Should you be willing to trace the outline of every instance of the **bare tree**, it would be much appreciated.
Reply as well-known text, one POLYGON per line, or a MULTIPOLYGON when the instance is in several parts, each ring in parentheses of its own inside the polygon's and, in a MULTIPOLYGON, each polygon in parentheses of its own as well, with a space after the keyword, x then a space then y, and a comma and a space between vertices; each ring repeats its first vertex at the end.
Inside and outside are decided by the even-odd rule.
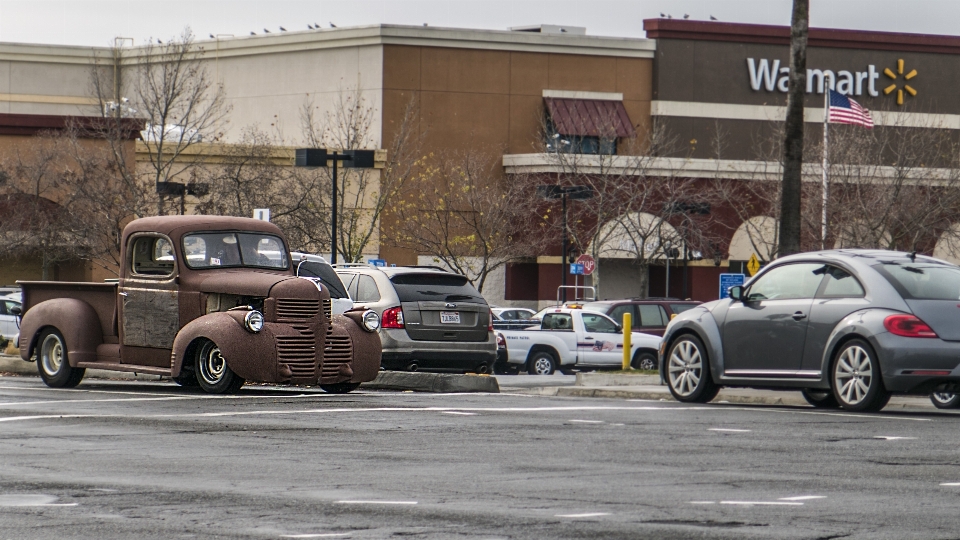
MULTIPOLYGON (((152 40, 137 49, 134 58, 125 58, 121 47, 112 48, 108 66, 101 60, 93 67, 91 85, 102 116, 119 119, 134 116, 145 121, 143 140, 147 150, 149 168, 145 170, 122 171, 131 178, 125 181, 129 188, 144 192, 142 198, 146 199, 149 189, 156 189, 160 184, 188 177, 191 170, 203 163, 196 155, 183 159, 189 148, 205 140, 215 140, 221 135, 217 132, 229 112, 223 87, 212 79, 203 60, 204 49, 196 44, 192 33, 187 27, 182 34, 161 44, 155 44, 152 40), (125 76, 131 62, 134 73, 125 76)), ((156 214, 166 214, 163 193, 156 200, 156 214)), ((117 150, 115 160, 118 165, 129 159, 117 150)), ((179 212, 183 209, 182 199, 184 190, 181 184, 179 191, 181 202, 179 212)))
POLYGON ((439 164, 432 174, 419 175, 409 187, 407 197, 396 203, 399 229, 393 241, 398 245, 433 257, 447 267, 470 278, 481 293, 489 275, 509 263, 528 257, 537 250, 542 237, 535 234, 515 234, 522 229, 522 223, 536 210, 527 186, 514 182, 504 182, 500 172, 499 153, 473 149, 443 155, 437 160, 439 164))
MULTIPOLYGON (((416 177, 425 166, 425 157, 422 153, 424 135, 419 129, 419 108, 417 100, 410 100, 397 126, 383 137, 385 156, 381 169, 340 168, 337 187, 338 253, 348 262, 360 261, 371 242, 379 241, 380 220, 388 205, 400 195, 408 179, 416 177)), ((332 108, 322 114, 313 102, 306 103, 301 110, 301 123, 305 141, 312 147, 339 150, 369 149, 376 145, 378 138, 374 124, 376 109, 368 104, 360 89, 340 91, 332 108)), ((297 215, 295 226, 304 240, 312 245, 331 246, 330 231, 332 176, 329 167, 306 171, 297 176, 305 200, 297 215)))

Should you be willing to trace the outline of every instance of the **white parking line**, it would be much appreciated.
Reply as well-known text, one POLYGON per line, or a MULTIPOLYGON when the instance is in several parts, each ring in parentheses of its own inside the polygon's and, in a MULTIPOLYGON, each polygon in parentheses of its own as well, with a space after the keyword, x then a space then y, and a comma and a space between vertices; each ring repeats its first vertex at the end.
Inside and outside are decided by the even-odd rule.
POLYGON ((941 483, 938 485, 943 486, 955 487, 960 486, 960 482, 949 482, 945 483, 941 483))
MULTIPOLYGON (((554 406, 552 407, 383 407, 286 409, 192 413, 149 414, 80 414, 13 416, 0 418, 0 422, 9 422, 31 420, 73 418, 206 418, 256 416, 267 416, 344 413, 393 412, 409 413, 454 411, 459 412, 492 413, 583 412, 624 411, 661 411, 666 412, 689 411, 716 411, 726 414, 731 408, 700 407, 652 406, 633 407, 629 406, 554 406)), ((920 421, 933 421, 926 418, 869 416, 841 413, 830 416, 857 418, 862 417, 874 419, 920 421)), ((802 414, 816 414, 807 412, 755 408, 740 408, 740 410, 802 414)), ((226 396, 207 396, 200 399, 230 399, 226 396)), ((275 398, 278 396, 250 396, 260 398, 275 398)), ((591 420, 586 423, 603 423, 603 421, 591 420)))
POLYGON ((751 430, 747 429, 743 429, 721 428, 711 428, 707 430, 709 431, 722 432, 731 432, 738 433, 747 432, 751 432, 751 430))
POLYGON ((790 502, 768 501, 720 501, 720 504, 725 505, 733 505, 756 506, 801 506, 805 503, 799 502, 790 502))
POLYGON ((609 513, 596 512, 598 513, 567 514, 557 515, 553 517, 570 518, 579 518, 598 517, 612 515, 609 513))
POLYGON ((780 498, 777 500, 784 501, 798 501, 811 500, 828 498, 825 496, 798 496, 794 497, 790 497, 780 498))
POLYGON ((603 421, 595 420, 594 420, 573 419, 569 420, 567 420, 571 423, 581 423, 596 424, 600 424, 604 423, 603 421))
POLYGON ((350 536, 350 533, 308 533, 306 534, 280 535, 280 538, 298 538, 302 539, 313 538, 322 538, 343 537, 350 536))
POLYGON ((335 503, 344 504, 360 504, 383 505, 415 505, 419 503, 416 501, 392 501, 370 500, 340 500, 335 503))
POLYGON ((879 439, 891 441, 894 440, 916 440, 917 438, 918 437, 913 437, 891 436, 875 436, 874 439, 879 439))
POLYGON ((440 412, 443 414, 458 415, 468 416, 477 415, 477 413, 472 412, 450 411, 444 411, 440 412))

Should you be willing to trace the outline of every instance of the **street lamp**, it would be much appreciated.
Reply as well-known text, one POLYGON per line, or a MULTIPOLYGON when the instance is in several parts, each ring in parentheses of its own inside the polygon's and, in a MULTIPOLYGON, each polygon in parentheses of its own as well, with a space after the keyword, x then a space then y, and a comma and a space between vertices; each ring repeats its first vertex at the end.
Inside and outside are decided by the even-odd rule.
MULTIPOLYGON (((567 222, 566 217, 567 199, 576 200, 584 200, 594 197, 594 193, 591 187, 582 185, 572 186, 548 185, 541 185, 537 187, 537 193, 541 198, 550 199, 562 199, 562 229, 561 286, 566 287, 567 265, 567 252, 568 248, 567 241, 567 222)), ((566 302, 566 289, 562 288, 562 300, 566 302)))
POLYGON ((331 264, 337 264, 337 221, 338 199, 338 162, 343 161, 344 168, 374 168, 375 150, 335 150, 331 151, 321 148, 306 148, 304 149, 296 149, 295 158, 295 166, 308 168, 327 167, 327 162, 332 161, 331 247, 331 264))

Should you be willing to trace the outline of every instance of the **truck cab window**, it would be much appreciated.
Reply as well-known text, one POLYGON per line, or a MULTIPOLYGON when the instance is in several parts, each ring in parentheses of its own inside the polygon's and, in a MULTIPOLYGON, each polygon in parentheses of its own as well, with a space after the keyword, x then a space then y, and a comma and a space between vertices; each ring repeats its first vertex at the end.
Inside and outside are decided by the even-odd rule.
POLYGON ((166 238, 154 236, 140 236, 132 239, 132 258, 131 263, 132 269, 135 274, 154 276, 168 276, 174 273, 174 256, 172 243, 166 238))

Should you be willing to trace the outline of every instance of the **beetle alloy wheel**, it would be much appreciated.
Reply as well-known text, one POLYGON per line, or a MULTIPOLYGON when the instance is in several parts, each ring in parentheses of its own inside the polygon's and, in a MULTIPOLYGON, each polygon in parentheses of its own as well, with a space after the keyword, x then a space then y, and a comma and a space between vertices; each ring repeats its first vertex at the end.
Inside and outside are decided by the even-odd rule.
POLYGON ((60 372, 63 360, 63 344, 60 338, 56 334, 52 333, 47 335, 40 347, 41 364, 43 369, 48 376, 55 376, 60 372))
POLYGON ((220 350, 213 342, 208 342, 204 344, 199 361, 199 367, 200 375, 207 384, 211 385, 215 385, 221 381, 225 375, 227 366, 220 350))
POLYGON ((672 389, 681 396, 689 396, 697 389, 703 370, 703 358, 699 349, 692 341, 684 340, 677 344, 671 351, 668 367, 669 381, 672 389))
POLYGON ((835 380, 838 387, 838 393, 846 405, 856 405, 865 400, 873 381, 873 373, 869 353, 859 345, 853 345, 844 350, 836 362, 835 373, 835 380))

